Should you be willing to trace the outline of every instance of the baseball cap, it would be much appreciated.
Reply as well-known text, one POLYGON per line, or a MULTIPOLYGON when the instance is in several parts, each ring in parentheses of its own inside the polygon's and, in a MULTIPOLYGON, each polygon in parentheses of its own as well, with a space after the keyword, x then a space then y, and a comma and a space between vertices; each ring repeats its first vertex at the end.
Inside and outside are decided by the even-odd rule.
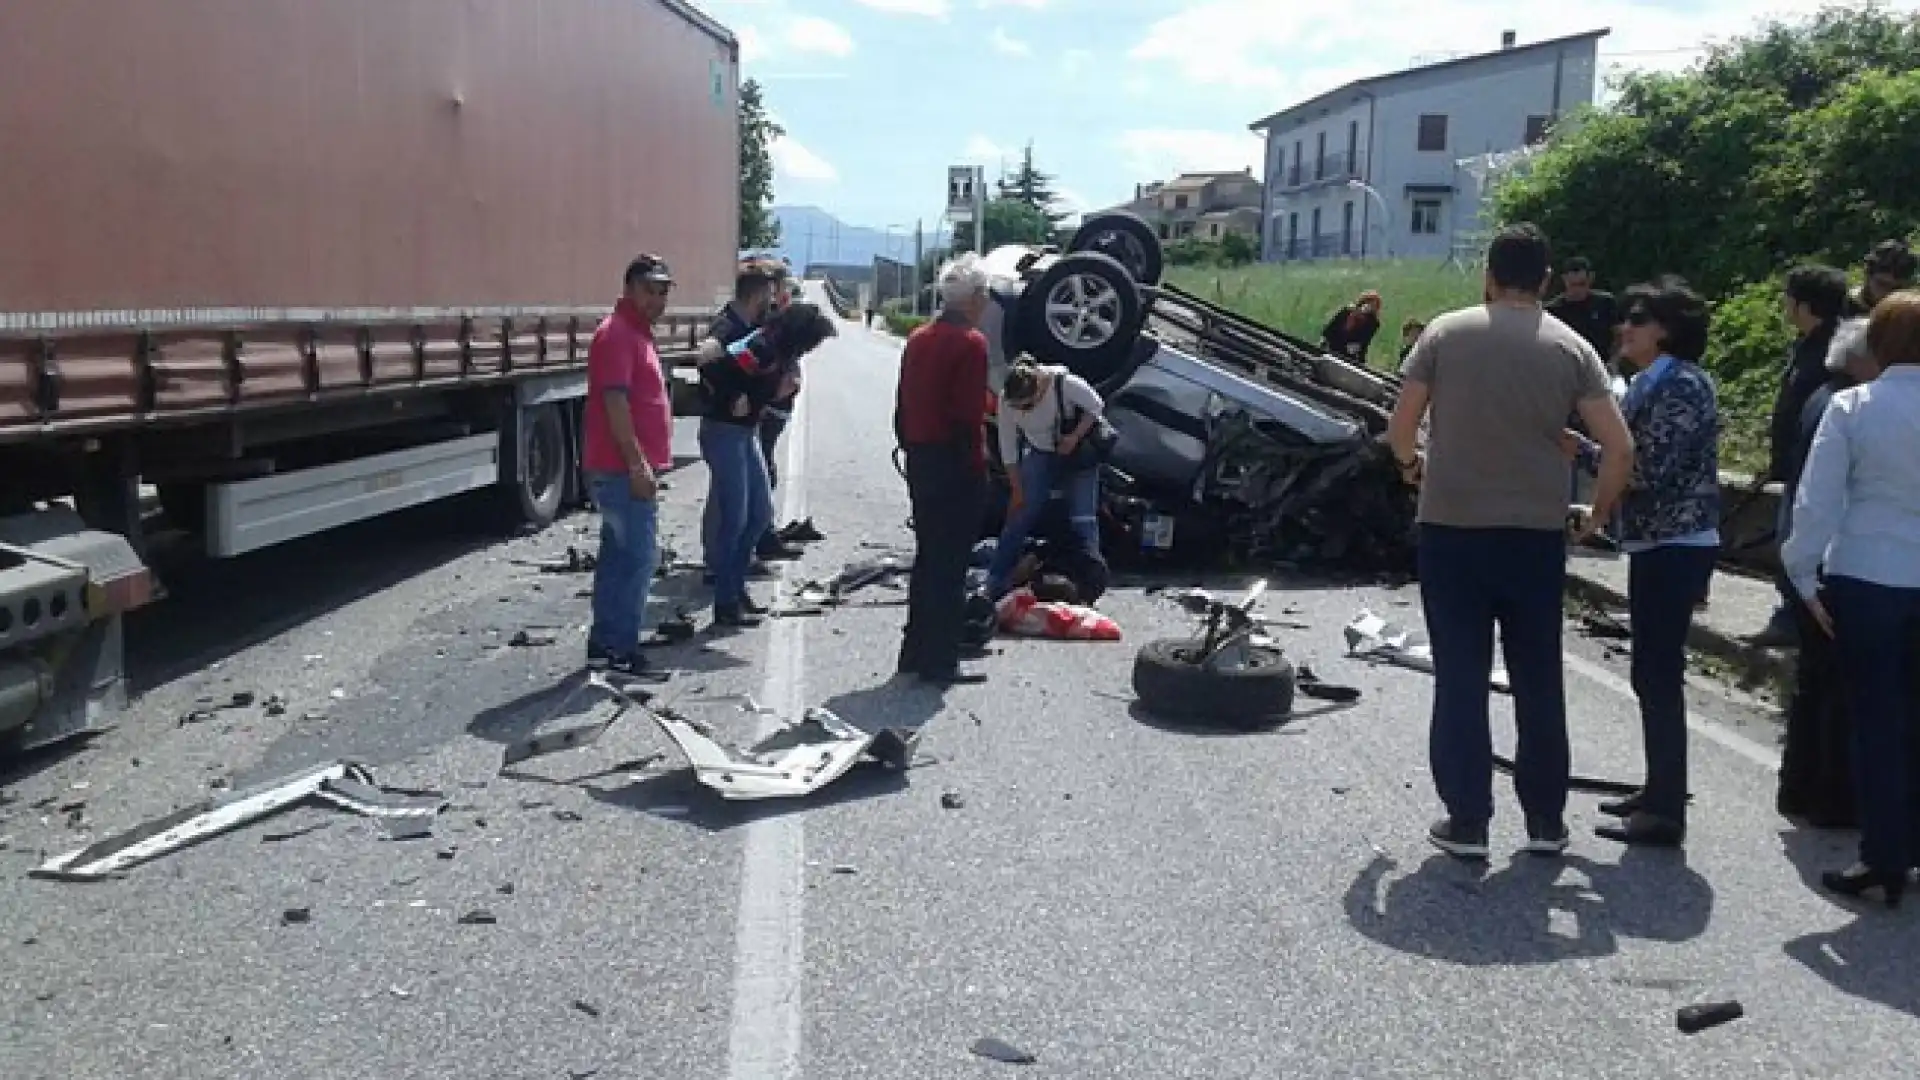
POLYGON ((631 284, 642 282, 661 284, 672 284, 674 280, 667 263, 661 256, 650 254, 641 254, 633 259, 626 271, 624 282, 631 284))

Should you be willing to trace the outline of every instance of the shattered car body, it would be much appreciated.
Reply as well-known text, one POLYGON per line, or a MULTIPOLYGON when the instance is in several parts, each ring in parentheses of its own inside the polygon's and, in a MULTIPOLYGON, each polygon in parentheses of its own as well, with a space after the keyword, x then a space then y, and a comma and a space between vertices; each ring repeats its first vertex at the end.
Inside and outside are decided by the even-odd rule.
MULTIPOLYGON (((1412 570, 1414 493, 1404 485, 1381 438, 1399 389, 1396 379, 1340 358, 1160 281, 1159 241, 1141 220, 1119 212, 1089 218, 1066 251, 1020 246, 1000 247, 984 256, 993 301, 980 326, 990 345, 989 391, 996 394, 1014 357, 1023 352, 1074 371, 1100 392, 1117 438, 1103 482, 1103 536, 1110 558, 1170 554, 1180 547, 1208 562, 1224 547, 1247 558, 1317 568, 1396 574, 1412 570), (1182 545, 1181 536, 1198 530, 1211 542, 1182 545)), ((999 493, 982 533, 997 534, 1004 513, 1005 469, 990 438, 999 493)))

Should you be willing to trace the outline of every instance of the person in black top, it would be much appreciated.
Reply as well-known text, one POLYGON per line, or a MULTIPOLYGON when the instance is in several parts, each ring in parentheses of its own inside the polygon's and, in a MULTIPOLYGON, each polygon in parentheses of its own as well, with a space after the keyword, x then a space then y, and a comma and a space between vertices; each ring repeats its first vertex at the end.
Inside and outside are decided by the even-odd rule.
POLYGON ((1611 293, 1593 288, 1594 277, 1590 261, 1583 256, 1568 259, 1561 273, 1563 292, 1545 305, 1547 311, 1588 341, 1611 369, 1615 354, 1615 337, 1621 323, 1617 302, 1611 293))
POLYGON ((715 356, 705 354, 699 373, 707 394, 699 431, 700 450, 710 472, 709 504, 718 504, 719 527, 714 539, 714 623, 720 626, 743 627, 755 625, 764 610, 749 597, 745 583, 756 544, 772 523, 771 489, 757 436, 765 405, 791 389, 791 365, 836 333, 832 320, 815 305, 796 302, 774 316, 763 326, 715 356))
POLYGON ((1372 340, 1380 327, 1381 296, 1378 292, 1370 290, 1360 294, 1353 304, 1341 307, 1331 317, 1322 332, 1322 346, 1327 352, 1365 365, 1372 340))
MULTIPOLYGON (((778 287, 778 264, 762 260, 742 262, 736 281, 733 299, 721 308, 710 324, 708 352, 712 354, 743 339, 764 323, 772 312, 778 287)), ((701 535, 706 584, 713 584, 718 549, 714 541, 720 527, 718 504, 710 497, 703 508, 701 535)), ((763 541, 755 551, 760 560, 798 558, 800 551, 779 542, 776 536, 771 545, 763 541)), ((767 458, 770 475, 772 467, 770 454, 767 458)))
MULTIPOLYGON (((1803 265, 1788 272, 1783 293, 1786 316, 1797 335, 1781 377, 1769 429, 1769 464, 1764 479, 1781 481, 1785 487, 1777 510, 1776 535, 1782 543, 1791 532, 1792 506, 1798 484, 1800 424, 1805 405, 1829 379, 1826 361, 1838 322, 1848 305, 1848 285, 1843 271, 1823 265, 1803 265)), ((1797 592, 1782 574, 1775 581, 1782 600, 1765 627, 1747 640, 1756 647, 1790 647, 1798 641, 1795 617, 1800 604, 1797 592)))
POLYGON ((1846 315, 1856 317, 1868 315, 1881 299, 1892 293, 1912 286, 1920 263, 1904 239, 1888 239, 1880 242, 1871 249, 1863 263, 1865 281, 1859 289, 1848 294, 1846 315))

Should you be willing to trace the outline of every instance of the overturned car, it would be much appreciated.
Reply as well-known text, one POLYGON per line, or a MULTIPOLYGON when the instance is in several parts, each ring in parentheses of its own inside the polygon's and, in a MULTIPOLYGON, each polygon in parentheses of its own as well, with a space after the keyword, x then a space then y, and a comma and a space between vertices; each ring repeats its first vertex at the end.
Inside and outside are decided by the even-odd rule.
MULTIPOLYGON (((1231 558, 1306 569, 1395 574, 1412 568, 1414 493, 1403 484, 1381 437, 1398 391, 1398 379, 1322 352, 1308 342, 1240 316, 1161 280, 1163 251, 1151 227, 1134 215, 1110 212, 1087 219, 1065 249, 1005 245, 985 255, 993 299, 981 327, 990 342, 989 392, 997 394, 1013 358, 1023 352, 1081 376, 1100 393, 1117 436, 1103 474, 1103 543, 1114 564, 1215 563, 1231 558)), ((982 535, 996 535, 1004 518, 1008 482, 996 448, 992 462, 996 485, 982 535)))

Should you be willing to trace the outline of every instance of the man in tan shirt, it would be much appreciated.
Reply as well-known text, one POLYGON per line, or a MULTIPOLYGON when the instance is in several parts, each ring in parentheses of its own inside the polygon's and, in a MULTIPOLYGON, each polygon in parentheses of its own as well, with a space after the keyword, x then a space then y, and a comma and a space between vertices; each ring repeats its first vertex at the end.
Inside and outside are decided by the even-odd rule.
POLYGON ((1485 858, 1489 853, 1488 825, 1493 815, 1490 702, 1494 631, 1497 625, 1514 698, 1518 736, 1514 785, 1526 819, 1528 852, 1557 855, 1569 842, 1563 819, 1570 773, 1561 647, 1568 528, 1582 539, 1609 518, 1631 471, 1632 442, 1598 353, 1579 334, 1545 312, 1540 300, 1551 273, 1548 239, 1532 224, 1502 229, 1487 249, 1486 303, 1441 315, 1428 327, 1405 361, 1403 387, 1387 436, 1407 482, 1419 484, 1419 580, 1435 670, 1429 763, 1447 815, 1428 831, 1433 844, 1460 858, 1485 858), (1572 513, 1567 503, 1567 464, 1559 439, 1570 413, 1577 413, 1604 452, 1592 510, 1572 513), (1417 452, 1417 429, 1431 413, 1426 453, 1417 452))

